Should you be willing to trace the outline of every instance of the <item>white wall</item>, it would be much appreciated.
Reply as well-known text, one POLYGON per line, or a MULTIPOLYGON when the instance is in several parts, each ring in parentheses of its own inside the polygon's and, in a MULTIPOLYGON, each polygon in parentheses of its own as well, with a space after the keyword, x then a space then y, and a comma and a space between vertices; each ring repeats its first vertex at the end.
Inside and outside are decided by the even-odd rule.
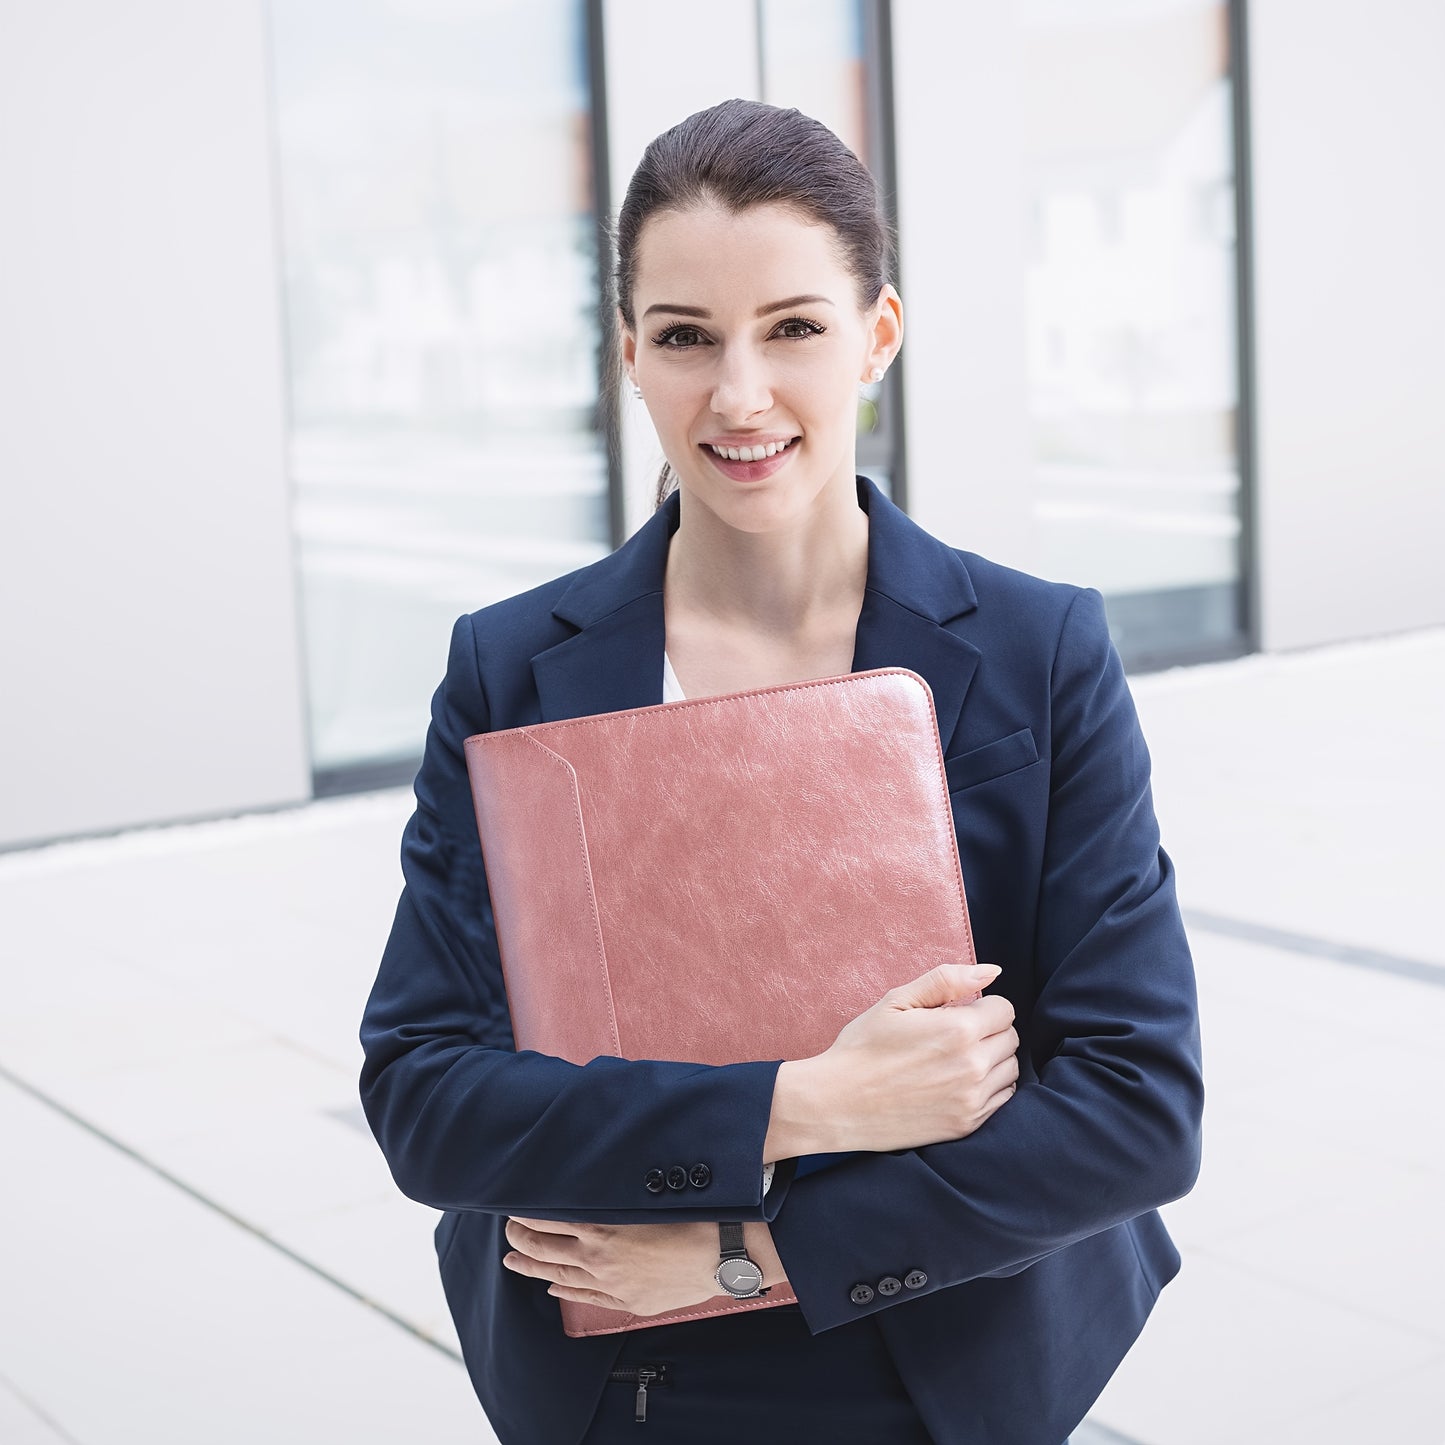
POLYGON ((1026 360, 1025 221, 1023 143, 1026 134, 1018 25, 1013 4, 938 4, 936 0, 893 0, 895 128, 901 277, 906 323, 903 353, 908 511, 921 525, 952 544, 1028 570, 1034 566, 1032 445, 1026 360))
POLYGON ((1264 646, 1276 650, 1445 622, 1445 588, 1439 563, 1445 529, 1445 7, 1439 0, 1250 0, 1259 434, 1259 526, 1264 646))
POLYGON ((283 377, 261 5, 258 0, 127 0, 51 0, 0 8, 0 683, 0 845, 287 803, 310 795, 284 457, 283 377))

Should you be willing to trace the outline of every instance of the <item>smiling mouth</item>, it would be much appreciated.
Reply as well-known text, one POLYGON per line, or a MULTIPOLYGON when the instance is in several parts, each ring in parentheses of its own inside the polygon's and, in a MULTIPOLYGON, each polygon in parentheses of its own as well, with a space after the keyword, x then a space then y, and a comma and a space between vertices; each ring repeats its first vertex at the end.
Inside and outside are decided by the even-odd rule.
POLYGON ((713 444, 705 444, 719 459, 747 462, 757 462, 774 456, 788 449, 801 438, 793 437, 787 441, 749 447, 726 447, 713 444))

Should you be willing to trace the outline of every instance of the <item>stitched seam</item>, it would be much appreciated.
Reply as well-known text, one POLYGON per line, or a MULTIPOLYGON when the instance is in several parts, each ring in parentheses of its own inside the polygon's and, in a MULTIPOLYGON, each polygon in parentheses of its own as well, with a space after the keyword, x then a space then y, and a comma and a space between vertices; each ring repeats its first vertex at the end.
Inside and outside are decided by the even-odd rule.
MULTIPOLYGON (((650 1325, 679 1322, 731 1313, 751 1312, 780 1305, 799 1302, 795 1293, 789 1287, 785 1293, 763 1300, 737 1301, 734 1305, 722 1304, 704 1309, 696 1309, 656 1316, 643 1317, 629 1312, 626 1317, 629 1323, 620 1328, 630 1328, 630 1322, 645 1318, 650 1325)), ((590 1330, 583 1330, 582 1334, 591 1335, 616 1332, 618 1327, 609 1325, 590 1330)), ((776 1285, 769 1295, 785 1287, 776 1285)))
POLYGON ((572 796, 574 820, 590 907, 604 999, 606 1003, 608 1028, 615 1055, 620 1057, 622 1053, 604 942, 578 793, 575 770, 568 761, 523 730, 521 735, 549 757, 562 764, 572 781, 572 796))

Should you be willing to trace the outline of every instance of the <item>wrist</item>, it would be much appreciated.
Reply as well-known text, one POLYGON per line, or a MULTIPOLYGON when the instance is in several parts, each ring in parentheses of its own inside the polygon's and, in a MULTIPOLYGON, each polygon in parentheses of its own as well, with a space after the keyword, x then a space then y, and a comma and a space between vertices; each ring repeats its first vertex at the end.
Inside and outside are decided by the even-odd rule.
POLYGON ((768 1130, 764 1140, 763 1163, 830 1151, 842 1147, 833 1136, 832 1126, 835 1118, 836 1093, 829 1090, 823 1078, 822 1055, 806 1059, 783 1061, 776 1074, 768 1130))
POLYGON ((749 1256, 763 1272, 762 1287, 767 1288, 787 1284, 787 1276, 773 1241, 769 1225, 764 1221, 744 1221, 745 1246, 749 1256))

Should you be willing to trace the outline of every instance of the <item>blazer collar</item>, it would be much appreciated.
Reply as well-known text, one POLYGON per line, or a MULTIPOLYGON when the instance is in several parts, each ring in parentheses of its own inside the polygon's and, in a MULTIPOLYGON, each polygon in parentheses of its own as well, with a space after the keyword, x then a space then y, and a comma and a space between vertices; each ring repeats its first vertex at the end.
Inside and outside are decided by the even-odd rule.
MULTIPOLYGON (((553 605, 553 615, 581 630, 530 659, 544 722, 661 703, 664 638, 663 586, 668 545, 680 519, 680 494, 675 490, 644 524, 612 554, 581 570, 553 605)), ((914 522, 867 477, 857 477, 858 501, 869 517, 868 561, 865 596, 857 627, 852 672, 899 665, 922 675, 932 690, 942 743, 946 754, 979 659, 979 650, 945 626, 978 606, 969 574, 958 553, 914 522)))

